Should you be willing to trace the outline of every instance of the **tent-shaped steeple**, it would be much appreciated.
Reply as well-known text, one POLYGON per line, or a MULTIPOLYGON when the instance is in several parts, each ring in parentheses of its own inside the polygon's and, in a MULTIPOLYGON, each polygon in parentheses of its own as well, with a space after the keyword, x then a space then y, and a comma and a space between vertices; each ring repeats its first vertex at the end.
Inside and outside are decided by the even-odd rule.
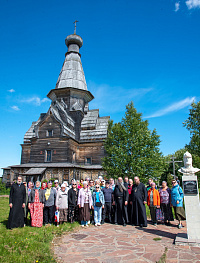
POLYGON ((56 85, 56 89, 65 88, 74 88, 82 90, 87 90, 87 87, 84 73, 81 61, 79 50, 82 47, 83 41, 81 37, 75 34, 73 34, 68 36, 67 37, 65 41, 65 42, 68 48, 68 52, 66 53, 66 57, 64 62, 58 79, 56 85))

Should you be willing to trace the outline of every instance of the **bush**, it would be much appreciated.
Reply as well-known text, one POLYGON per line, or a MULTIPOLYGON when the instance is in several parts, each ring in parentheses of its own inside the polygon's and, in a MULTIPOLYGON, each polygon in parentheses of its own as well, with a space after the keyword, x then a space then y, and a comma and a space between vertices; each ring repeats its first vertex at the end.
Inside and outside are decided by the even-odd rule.
POLYGON ((10 188, 6 188, 6 184, 2 182, 2 178, 0 178, 0 195, 9 195, 10 193, 10 188))

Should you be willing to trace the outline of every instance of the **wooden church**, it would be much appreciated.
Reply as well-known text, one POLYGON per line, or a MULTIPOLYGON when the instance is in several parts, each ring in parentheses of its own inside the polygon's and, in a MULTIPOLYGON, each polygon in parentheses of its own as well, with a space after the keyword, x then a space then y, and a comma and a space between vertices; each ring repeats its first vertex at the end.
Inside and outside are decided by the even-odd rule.
POLYGON ((82 38, 75 33, 66 37, 65 43, 68 49, 60 74, 57 81, 55 89, 50 90, 47 96, 51 101, 50 107, 47 113, 42 113, 37 121, 33 122, 31 126, 24 136, 24 141, 22 145, 21 165, 14 165, 4 168, 3 178, 4 182, 12 182, 18 175, 22 175, 24 180, 39 180, 55 178, 60 182, 74 178, 79 179, 89 177, 94 179, 104 174, 101 164, 102 159, 105 155, 104 142, 107 136, 107 132, 109 117, 99 117, 99 109, 89 110, 89 102, 95 97, 88 91, 79 51, 83 44, 82 38))

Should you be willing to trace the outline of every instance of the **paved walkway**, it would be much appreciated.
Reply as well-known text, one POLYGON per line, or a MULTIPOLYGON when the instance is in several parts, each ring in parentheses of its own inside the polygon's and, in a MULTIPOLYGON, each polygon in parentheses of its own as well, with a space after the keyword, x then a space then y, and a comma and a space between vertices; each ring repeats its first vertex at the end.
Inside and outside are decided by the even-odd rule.
POLYGON ((139 262, 158 262, 160 258, 166 256, 166 261, 161 262, 174 263, 191 262, 195 263, 200 262, 200 247, 194 247, 178 245, 174 245, 173 243, 177 233, 182 233, 186 231, 186 227, 180 230, 176 226, 175 224, 169 227, 162 225, 154 226, 149 224, 147 228, 141 228, 128 225, 125 227, 118 225, 105 224, 100 227, 91 226, 87 228, 80 228, 77 232, 62 236, 61 238, 56 240, 53 248, 58 262, 73 263, 77 262, 86 263, 111 263, 132 262, 130 263, 139 262))

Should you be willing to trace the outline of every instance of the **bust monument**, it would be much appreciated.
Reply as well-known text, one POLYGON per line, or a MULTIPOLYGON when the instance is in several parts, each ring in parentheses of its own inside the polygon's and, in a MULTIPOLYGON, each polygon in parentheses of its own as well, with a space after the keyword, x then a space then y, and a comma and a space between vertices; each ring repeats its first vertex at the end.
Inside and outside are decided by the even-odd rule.
POLYGON ((180 167, 182 168, 178 170, 179 172, 184 174, 185 175, 195 175, 195 172, 196 174, 199 170, 200 172, 200 169, 196 168, 195 169, 192 165, 192 156, 188 151, 183 155, 184 167, 180 167))

